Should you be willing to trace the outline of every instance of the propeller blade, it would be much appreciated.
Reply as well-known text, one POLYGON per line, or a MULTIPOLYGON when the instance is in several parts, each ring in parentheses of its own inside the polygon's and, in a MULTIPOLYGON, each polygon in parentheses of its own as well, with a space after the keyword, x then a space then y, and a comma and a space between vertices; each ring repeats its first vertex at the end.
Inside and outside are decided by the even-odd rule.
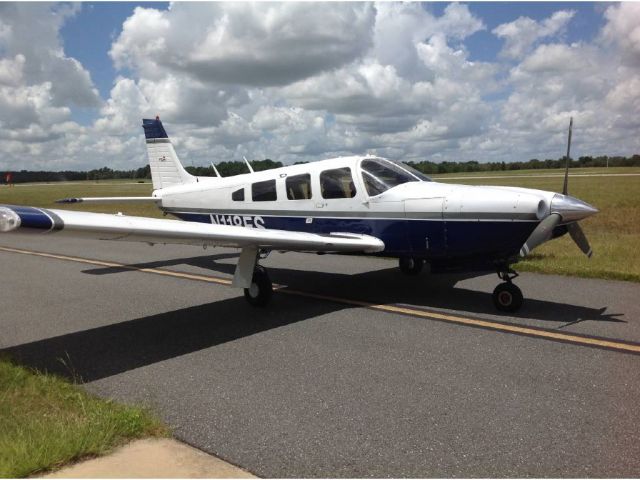
POLYGON ((573 118, 571 116, 570 120, 567 149, 566 162, 565 175, 564 179, 563 192, 564 195, 568 195, 568 178, 569 170, 570 156, 570 152, 572 133, 573 118))
POLYGON ((567 225, 569 233, 571 237, 583 253, 589 258, 591 258, 593 252, 585 235, 582 229, 577 222, 567 225))
POLYGON ((520 250, 520 254, 523 258, 530 253, 535 248, 551 238, 553 230, 561 220, 561 215, 557 213, 553 213, 544 219, 533 231, 520 250))

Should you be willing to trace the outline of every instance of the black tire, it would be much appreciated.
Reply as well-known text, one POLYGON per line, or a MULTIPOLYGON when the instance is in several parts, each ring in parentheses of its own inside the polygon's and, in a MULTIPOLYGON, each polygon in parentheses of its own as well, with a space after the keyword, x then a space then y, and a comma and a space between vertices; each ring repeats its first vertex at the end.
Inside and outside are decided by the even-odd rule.
POLYGON ((493 296, 493 302, 495 306, 499 311, 508 312, 515 312, 521 308, 523 301, 523 295, 521 290, 514 284, 505 282, 505 283, 500 284, 494 289, 493 296))
POLYGON ((399 267, 402 273, 409 275, 418 275, 422 271, 424 264, 424 260, 410 257, 400 257, 399 260, 399 267))
POLYGON ((265 268, 261 266, 257 266, 254 271, 251 287, 244 289, 244 295, 247 302, 253 306, 260 307, 266 306, 269 302, 272 296, 273 290, 272 283, 265 268))

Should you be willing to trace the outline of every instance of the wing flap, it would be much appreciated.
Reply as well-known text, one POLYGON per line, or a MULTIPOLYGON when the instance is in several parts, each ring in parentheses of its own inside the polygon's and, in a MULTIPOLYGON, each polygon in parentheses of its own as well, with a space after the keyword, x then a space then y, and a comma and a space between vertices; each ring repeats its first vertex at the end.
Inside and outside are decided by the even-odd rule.
POLYGON ((268 249, 322 252, 358 252, 373 253, 384 250, 384 243, 379 239, 371 236, 348 233, 333 233, 324 235, 304 232, 249 228, 245 227, 187 222, 175 220, 84 212, 12 206, 0 206, 0 231, 27 231, 93 238, 104 240, 114 240, 140 242, 234 247, 242 248, 251 246, 268 249))

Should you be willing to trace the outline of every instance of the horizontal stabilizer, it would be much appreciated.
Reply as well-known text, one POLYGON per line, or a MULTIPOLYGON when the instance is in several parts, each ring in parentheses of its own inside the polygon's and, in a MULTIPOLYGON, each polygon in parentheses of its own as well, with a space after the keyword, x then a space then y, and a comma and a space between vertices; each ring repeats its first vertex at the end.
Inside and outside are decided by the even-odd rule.
POLYGON ((138 196, 136 197, 89 197, 67 198, 56 200, 55 203, 63 204, 76 203, 84 203, 82 202, 91 203, 134 203, 157 202, 161 201, 161 197, 144 197, 138 196))

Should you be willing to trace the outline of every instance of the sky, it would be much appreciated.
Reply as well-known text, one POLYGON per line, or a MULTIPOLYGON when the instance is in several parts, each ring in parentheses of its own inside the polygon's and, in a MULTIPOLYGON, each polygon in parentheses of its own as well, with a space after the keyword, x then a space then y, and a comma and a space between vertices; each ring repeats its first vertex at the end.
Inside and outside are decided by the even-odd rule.
POLYGON ((518 161, 561 157, 565 150, 569 117, 574 117, 572 156, 640 154, 640 3, 526 2, 416 3, 261 3, 163 3, 8 3, 0 3, 0 170, 75 170, 96 168, 133 169, 148 163, 140 119, 160 116, 184 165, 208 165, 212 162, 269 158, 286 164, 356 154, 373 154, 405 161, 518 161))

